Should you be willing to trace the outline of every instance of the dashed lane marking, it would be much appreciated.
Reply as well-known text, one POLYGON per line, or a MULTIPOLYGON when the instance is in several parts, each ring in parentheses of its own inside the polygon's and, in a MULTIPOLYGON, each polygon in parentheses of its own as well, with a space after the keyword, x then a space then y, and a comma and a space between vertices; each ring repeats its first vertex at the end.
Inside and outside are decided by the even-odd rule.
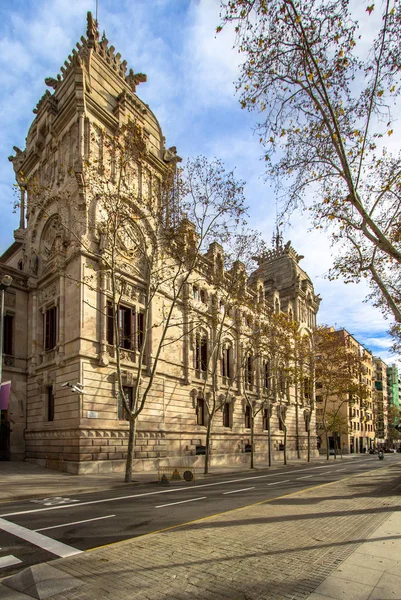
POLYGON ((291 480, 281 480, 283 481, 274 482, 267 484, 269 486, 276 485, 288 482, 291 480))
POLYGON ((236 493, 237 493, 250 490, 255 489, 255 485, 254 487, 245 488, 238 490, 228 491, 223 493, 223 495, 231 494, 236 493))
POLYGON ((99 520, 111 518, 117 516, 115 515, 106 515, 108 516, 103 516, 95 518, 84 520, 56 525, 46 527, 37 529, 34 531, 38 532, 47 530, 52 529, 65 527, 73 525, 81 524, 99 520))
POLYGON ((155 506, 155 508, 161 508, 169 506, 176 505, 184 503, 193 502, 199 500, 205 499, 208 497, 197 497, 199 498, 194 498, 182 501, 171 503, 155 506))

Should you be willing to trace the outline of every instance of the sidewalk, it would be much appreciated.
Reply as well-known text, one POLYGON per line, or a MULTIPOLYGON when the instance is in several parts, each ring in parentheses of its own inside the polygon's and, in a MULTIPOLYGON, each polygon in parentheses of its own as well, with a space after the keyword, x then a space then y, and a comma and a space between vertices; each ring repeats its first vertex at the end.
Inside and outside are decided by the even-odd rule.
MULTIPOLYGON (((156 482, 158 478, 158 472, 142 472, 133 474, 133 482, 129 484, 124 484, 124 473, 114 473, 102 475, 97 474, 91 475, 75 475, 45 468, 33 464, 22 462, 5 462, 0 462, 0 503, 40 496, 45 497, 55 495, 62 495, 75 494, 117 488, 140 484, 156 482)), ((211 467, 209 476, 202 475, 201 469, 197 469, 196 478, 200 479, 216 475, 234 473, 248 473, 256 471, 243 464, 237 464, 224 467, 211 467)), ((274 462, 272 467, 268 467, 268 462, 257 463, 257 469, 277 469, 284 466, 281 462, 274 462)), ((309 464, 304 460, 293 460, 288 462, 288 466, 302 466, 309 464)), ((325 457, 319 457, 311 462, 326 462, 325 457)), ((361 455, 345 456, 343 460, 350 460, 361 455)), ((333 462, 332 456, 329 463, 333 462)))
POLYGON ((367 600, 385 600, 394 599, 399 600, 401 596, 401 512, 397 511, 390 515, 387 520, 370 535, 367 541, 363 543, 329 576, 318 587, 315 592, 308 596, 308 600, 348 599, 367 600))
POLYGON ((217 600, 278 600, 293 599, 326 600, 330 598, 349 600, 401 600, 401 463, 284 496, 161 531, 31 568, 32 573, 20 578, 18 584, 6 579, 0 584, 0 600, 28 600, 33 597, 20 592, 32 590, 32 581, 43 579, 42 586, 52 600, 217 600))

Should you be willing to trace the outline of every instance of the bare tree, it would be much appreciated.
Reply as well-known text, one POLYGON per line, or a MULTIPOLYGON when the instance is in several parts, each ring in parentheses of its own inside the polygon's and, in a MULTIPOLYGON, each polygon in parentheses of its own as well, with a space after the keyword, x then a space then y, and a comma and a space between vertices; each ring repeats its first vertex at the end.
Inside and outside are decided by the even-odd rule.
POLYGON ((241 76, 236 87, 241 91, 241 107, 260 112, 259 132, 269 177, 275 178, 281 188, 288 181, 282 213, 287 214, 297 206, 305 206, 305 193, 309 192, 314 200, 306 202, 316 228, 329 227, 340 253, 329 276, 356 282, 365 277, 372 289, 371 300, 394 319, 392 334, 400 336, 401 318, 401 240, 399 227, 401 212, 401 154, 386 148, 386 142, 394 134, 399 105, 401 48, 400 31, 401 5, 391 0, 385 0, 379 5, 372 4, 366 8, 368 23, 361 29, 352 13, 360 6, 349 1, 319 0, 221 0, 222 25, 233 22, 237 36, 237 46, 244 57, 241 76))

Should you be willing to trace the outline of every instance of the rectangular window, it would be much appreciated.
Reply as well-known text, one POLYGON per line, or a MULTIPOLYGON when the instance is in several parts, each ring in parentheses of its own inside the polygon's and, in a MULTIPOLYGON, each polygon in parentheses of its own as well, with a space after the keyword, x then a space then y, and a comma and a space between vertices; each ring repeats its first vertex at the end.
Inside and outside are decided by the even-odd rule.
MULTIPOLYGON (((126 349, 133 350, 133 334, 135 309, 129 308, 131 307, 119 306, 117 312, 119 339, 119 347, 126 349)), ((114 344, 114 313, 112 303, 108 301, 107 305, 106 318, 106 336, 108 344, 114 344)))
POLYGON ((132 330, 131 313, 131 309, 127 307, 119 306, 118 313, 119 340, 119 344, 121 348, 128 349, 132 349, 132 330))
POLYGON ((251 422, 252 420, 251 409, 249 405, 247 405, 245 409, 245 428, 250 429, 251 429, 251 422))
POLYGON ((13 330, 14 316, 7 314, 4 317, 3 327, 4 327, 3 353, 6 355, 13 356, 13 330))
POLYGON ((192 291, 193 295, 193 299, 195 300, 199 300, 199 289, 198 287, 194 285, 192 291))
MULTIPOLYGON (((127 412, 124 405, 123 401, 119 396, 118 409, 118 419, 120 420, 124 420, 128 421, 129 420, 127 412)), ((123 389, 124 394, 130 408, 132 411, 133 401, 133 388, 129 386, 124 386, 123 389)))
POLYGON ((197 425, 204 426, 206 425, 205 414, 205 400, 201 397, 197 397, 196 411, 197 425))
POLYGON ((45 351, 49 351, 55 348, 57 343, 57 307, 55 306, 46 311, 44 316, 45 318, 45 351))
POLYGON ((53 386, 49 386, 46 388, 47 402, 47 419, 49 422, 54 421, 55 404, 54 399, 53 386))
POLYGON ((195 357, 196 369, 201 372, 207 372, 207 363, 208 359, 207 352, 207 338, 204 336, 197 336, 196 341, 196 348, 195 357))
POLYGON ((264 409, 263 414, 263 429, 264 431, 268 431, 269 429, 269 409, 264 409))
POLYGON ((225 403, 223 407, 223 426, 229 428, 230 426, 230 405, 229 403, 225 403))

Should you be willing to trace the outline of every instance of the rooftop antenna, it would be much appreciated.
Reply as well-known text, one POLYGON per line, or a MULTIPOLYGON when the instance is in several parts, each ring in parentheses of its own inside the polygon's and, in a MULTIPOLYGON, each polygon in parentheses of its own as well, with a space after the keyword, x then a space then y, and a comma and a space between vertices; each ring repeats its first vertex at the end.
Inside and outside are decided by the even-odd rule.
POLYGON ((98 0, 96 0, 96 26, 98 29, 98 0))
POLYGON ((283 243, 283 237, 281 232, 280 231, 279 221, 278 216, 278 211, 277 198, 276 196, 275 207, 276 212, 275 225, 275 232, 273 233, 272 240, 272 247, 278 251, 282 249, 283 243))

